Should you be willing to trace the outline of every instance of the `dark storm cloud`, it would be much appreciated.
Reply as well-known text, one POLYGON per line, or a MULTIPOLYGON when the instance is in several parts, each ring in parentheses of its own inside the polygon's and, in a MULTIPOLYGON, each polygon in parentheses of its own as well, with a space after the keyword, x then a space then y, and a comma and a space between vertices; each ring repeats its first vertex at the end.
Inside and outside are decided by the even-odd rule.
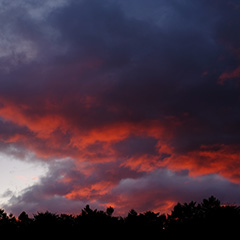
MULTIPOLYGON (((48 177, 42 178, 40 183, 29 188, 20 196, 11 200, 11 208, 16 210, 28 203, 32 210, 37 210, 40 205, 56 208, 53 203, 58 202, 63 209, 67 209, 67 204, 78 207, 93 198, 99 204, 105 204, 110 200, 118 202, 118 195, 134 198, 146 192, 144 201, 139 203, 139 209, 144 209, 148 205, 157 208, 157 202, 150 205, 149 200, 162 195, 166 201, 185 200, 180 191, 199 193, 215 193, 223 196, 223 189, 230 188, 229 193, 233 193, 236 186, 231 185, 226 179, 214 178, 217 173, 235 182, 239 181, 237 174, 239 168, 237 148, 240 144, 239 77, 240 56, 239 31, 240 18, 238 1, 194 1, 138 0, 120 1, 75 0, 69 1, 45 1, 33 4, 23 1, 20 5, 15 2, 4 9, 0 18, 9 25, 3 27, 4 38, 0 42, 0 47, 4 50, 0 56, 0 116, 7 121, 0 121, 1 146, 11 145, 17 148, 32 151, 39 160, 52 160, 48 177), (65 169, 54 166, 56 158, 70 158, 77 165, 62 165, 65 169), (189 175, 167 174, 167 170, 155 170, 161 167, 169 168, 175 171, 186 171, 189 175), (193 177, 205 174, 214 174, 198 180, 193 177), (78 162, 88 164, 87 168, 77 168, 78 162), (211 186, 207 189, 201 187, 211 180, 211 186), (59 180, 58 175, 64 171, 63 178, 59 180), (190 181, 189 185, 184 185, 184 181, 190 181), (140 184, 139 191, 134 189, 140 184), (231 168, 235 165, 234 174, 231 168)), ((232 199, 240 200, 238 195, 230 194, 232 199)), ((125 203, 121 203, 125 211, 125 203)))
MULTIPOLYGON (((85 1, 73 2, 61 11, 57 11, 48 18, 49 25, 59 33, 61 38, 53 43, 68 49, 65 53, 54 58, 48 52, 54 44, 46 44, 46 55, 52 59, 52 67, 48 68, 44 65, 36 66, 31 74, 25 68, 20 71, 27 71, 29 75, 24 75, 17 89, 30 92, 30 98, 33 92, 34 96, 39 92, 54 96, 74 94, 95 94, 102 105, 91 112, 85 112, 87 116, 92 117, 92 112, 96 113, 98 117, 107 116, 112 121, 117 117, 121 119, 128 118, 138 121, 144 119, 154 119, 168 115, 175 115, 185 112, 198 111, 199 107, 204 108, 204 105, 215 98, 215 88, 206 93, 210 99, 192 98, 199 92, 199 88, 204 89, 217 80, 217 75, 211 77, 211 80, 205 81, 201 74, 214 68, 219 57, 219 47, 205 29, 209 22, 199 26, 199 17, 195 17, 191 14, 193 6, 195 12, 202 12, 210 18, 204 8, 197 11, 196 6, 192 4, 189 6, 176 3, 172 6, 163 1, 163 5, 168 5, 165 15, 171 15, 172 11, 179 12, 180 16, 176 15, 172 18, 173 23, 168 26, 168 30, 151 22, 126 17, 122 9, 112 2, 85 1), (80 69, 84 61, 100 61, 99 66, 90 69, 82 74, 78 67, 73 65, 79 61, 80 69), (71 69, 65 74, 58 74, 58 70, 69 65, 71 69), (117 114, 106 110, 106 106, 118 108, 117 114), (36 79, 37 84, 32 84, 28 79, 36 79), (178 22, 178 31, 174 24, 178 22), (191 18, 191 25, 186 23, 191 18), (28 86, 22 87, 22 83, 28 86), (100 114, 103 110, 104 114, 100 114)), ((17 76, 24 74, 18 71, 13 74, 17 76)), ((15 80, 13 85, 18 84, 19 80, 15 80)), ((29 28, 34 37, 34 32, 29 28)), ((12 92, 17 97, 17 92, 12 92)), ((104 117, 103 122, 108 120, 104 117)), ((15 90, 10 86, 11 91, 15 90)))
POLYGON ((154 138, 147 138, 131 137, 129 138, 124 140, 116 143, 114 146, 114 147, 117 151, 120 157, 122 155, 123 157, 136 155, 151 154, 157 154, 156 149, 157 140, 154 138))

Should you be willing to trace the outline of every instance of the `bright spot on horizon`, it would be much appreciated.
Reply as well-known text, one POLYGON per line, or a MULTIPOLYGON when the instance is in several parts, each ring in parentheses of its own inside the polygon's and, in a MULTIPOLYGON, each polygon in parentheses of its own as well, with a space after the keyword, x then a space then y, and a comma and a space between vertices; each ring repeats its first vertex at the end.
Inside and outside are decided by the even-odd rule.
POLYGON ((0 206, 8 202, 8 201, 13 195, 18 196, 21 192, 21 191, 37 183, 41 177, 45 175, 47 171, 47 164, 40 163, 36 161, 31 162, 19 160, 15 158, 10 157, 6 155, 0 154, 0 206))

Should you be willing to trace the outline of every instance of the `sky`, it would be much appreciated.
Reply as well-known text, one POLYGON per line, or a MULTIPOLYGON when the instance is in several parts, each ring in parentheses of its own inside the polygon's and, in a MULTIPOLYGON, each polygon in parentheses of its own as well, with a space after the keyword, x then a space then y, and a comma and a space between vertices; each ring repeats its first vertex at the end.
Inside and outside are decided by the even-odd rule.
POLYGON ((126 215, 133 207, 137 212, 152 211, 168 213, 177 202, 199 201, 212 195, 220 199, 223 203, 240 204, 240 18, 240 0, 44 0, 40 1, 28 0, 0 0, 0 207, 16 215, 24 211, 31 213, 42 211, 60 212, 77 214, 88 204, 93 208, 104 209, 112 205, 117 215, 126 215))

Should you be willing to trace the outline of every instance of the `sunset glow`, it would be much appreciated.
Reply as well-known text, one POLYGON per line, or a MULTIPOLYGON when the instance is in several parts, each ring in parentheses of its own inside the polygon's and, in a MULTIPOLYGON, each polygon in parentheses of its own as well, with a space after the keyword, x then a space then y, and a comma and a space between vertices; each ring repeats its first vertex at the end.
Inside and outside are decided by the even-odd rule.
POLYGON ((0 14, 2 25, 0 40, 0 180, 0 202, 6 211, 18 214, 24 210, 31 213, 46 210, 58 212, 77 213, 87 204, 100 209, 113 206, 116 214, 126 215, 131 208, 141 212, 149 210, 168 213, 176 203, 191 200, 198 201, 213 194, 224 202, 240 204, 240 71, 240 3, 236 0, 209 1, 203 0, 190 1, 146 0, 82 0, 0 1, 0 14))

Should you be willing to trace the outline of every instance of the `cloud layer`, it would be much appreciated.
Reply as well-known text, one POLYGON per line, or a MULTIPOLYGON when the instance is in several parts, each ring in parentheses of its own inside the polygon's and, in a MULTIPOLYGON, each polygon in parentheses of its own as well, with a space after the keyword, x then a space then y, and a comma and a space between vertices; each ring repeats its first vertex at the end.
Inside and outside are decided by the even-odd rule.
POLYGON ((1 1, 0 19, 4 26, 0 38, 0 147, 2 152, 14 155, 12 147, 22 154, 19 158, 26 161, 26 153, 34 155, 31 161, 43 161, 49 164, 48 177, 43 177, 40 182, 25 190, 21 196, 14 196, 5 207, 12 211, 18 212, 28 205, 31 212, 47 208, 57 211, 63 209, 68 212, 75 211, 88 202, 104 208, 109 204, 118 208, 119 213, 125 213, 135 206, 141 211, 148 209, 160 209, 167 210, 176 202, 191 198, 201 199, 206 193, 219 195, 226 201, 240 203, 240 197, 233 192, 240 186, 240 161, 239 157, 240 135, 239 121, 240 117, 239 107, 240 47, 239 43, 240 7, 238 1, 178 1, 154 0, 102 1, 47 0, 32 4, 28 1, 6 3, 1 1), (229 192, 228 198, 223 195, 227 188, 229 192))

